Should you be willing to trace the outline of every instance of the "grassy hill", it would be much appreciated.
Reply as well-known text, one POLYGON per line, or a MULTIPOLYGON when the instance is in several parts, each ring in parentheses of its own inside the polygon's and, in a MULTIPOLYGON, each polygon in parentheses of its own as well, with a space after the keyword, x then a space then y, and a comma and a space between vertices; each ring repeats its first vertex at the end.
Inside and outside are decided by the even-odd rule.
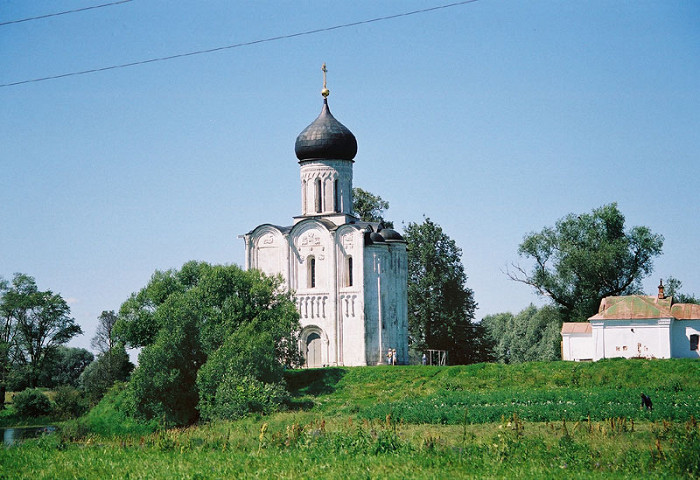
POLYGON ((595 419, 600 420, 613 417, 678 420, 700 415, 700 362, 691 360, 627 360, 622 359, 587 363, 559 362, 535 362, 513 365, 491 364, 445 367, 430 366, 337 368, 294 371, 287 374, 287 380, 295 399, 293 405, 327 415, 356 415, 362 418, 377 419, 392 415, 395 419, 409 423, 448 424, 492 422, 516 412, 524 420, 539 421, 595 419), (640 410, 640 395, 643 391, 651 396, 655 406, 653 413, 640 410))
POLYGON ((195 478, 370 479, 499 478, 699 478, 700 474, 700 424, 700 362, 688 360, 614 360, 594 363, 531 363, 519 365, 484 364, 452 367, 381 367, 313 369, 287 372, 287 380, 293 396, 287 410, 270 416, 252 416, 244 419, 150 433, 120 417, 118 397, 108 398, 82 421, 65 425, 59 434, 0 451, 0 478, 195 478), (654 411, 640 410, 639 394, 643 391, 654 399, 654 411))

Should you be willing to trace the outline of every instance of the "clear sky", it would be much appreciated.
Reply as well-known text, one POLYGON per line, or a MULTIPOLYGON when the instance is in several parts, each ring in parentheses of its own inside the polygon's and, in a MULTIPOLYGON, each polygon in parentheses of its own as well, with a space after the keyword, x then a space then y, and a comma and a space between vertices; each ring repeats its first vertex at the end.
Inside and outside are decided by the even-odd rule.
MULTIPOLYGON (((631 226, 644 225, 665 236, 664 252, 644 286, 651 295, 660 279, 672 275, 682 280, 686 293, 700 293, 700 1, 510 1, 482 0, 459 6, 172 60, 0 88, 0 277, 22 272, 34 276, 40 289, 51 289, 67 299, 85 334, 70 344, 88 348, 101 310, 117 310, 130 294, 142 288, 156 269, 178 268, 188 260, 243 264, 244 244, 237 236, 264 222, 286 225, 300 212, 299 167, 293 150, 295 138, 321 111, 321 63, 327 62, 330 110, 357 137, 359 149, 354 166, 354 184, 391 202, 386 216, 400 226, 429 217, 457 242, 479 308, 477 317, 543 303, 529 287, 508 280, 502 271, 518 259, 517 248, 524 235, 550 225, 568 213, 582 213, 615 201, 631 226)), ((316 30, 447 4, 440 1, 227 1, 136 0, 118 5, 0 26, 0 84, 111 66, 316 30)), ((111 0, 0 0, 0 23, 106 3, 111 0)))

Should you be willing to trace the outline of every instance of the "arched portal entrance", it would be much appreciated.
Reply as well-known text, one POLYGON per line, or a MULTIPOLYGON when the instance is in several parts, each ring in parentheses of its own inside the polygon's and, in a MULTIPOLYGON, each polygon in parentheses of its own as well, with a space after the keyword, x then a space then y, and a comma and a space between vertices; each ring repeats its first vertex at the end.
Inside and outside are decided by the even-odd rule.
POLYGON ((321 336, 317 333, 313 332, 308 335, 306 339, 306 359, 307 367, 312 368, 319 367, 323 367, 322 356, 322 341, 321 336))

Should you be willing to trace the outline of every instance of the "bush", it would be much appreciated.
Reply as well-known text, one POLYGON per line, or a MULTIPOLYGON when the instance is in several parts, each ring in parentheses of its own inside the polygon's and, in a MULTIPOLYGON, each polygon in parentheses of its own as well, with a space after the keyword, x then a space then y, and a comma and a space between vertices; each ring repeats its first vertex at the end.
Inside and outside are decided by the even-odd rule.
POLYGON ((283 378, 284 367, 277 357, 275 337, 268 332, 262 331, 252 332, 245 326, 230 335, 219 349, 213 353, 199 371, 197 381, 200 397, 198 408, 203 419, 230 419, 239 418, 249 413, 269 413, 277 409, 287 396, 283 378))
POLYGON ((288 395, 284 387, 277 383, 264 383, 249 375, 239 375, 229 372, 224 377, 218 387, 213 402, 200 402, 201 415, 204 420, 221 419, 235 419, 243 417, 250 413, 260 413, 267 414, 276 411, 288 395))
POLYGON ((79 429, 79 434, 83 434, 87 431, 105 436, 126 435, 145 435, 154 432, 159 426, 159 419, 155 419, 148 422, 140 422, 129 416, 128 412, 133 410, 127 384, 117 381, 107 392, 99 403, 94 407, 83 417, 79 419, 80 425, 75 426, 79 429))
POLYGON ((78 417, 87 411, 87 399, 83 396, 79 390, 69 386, 61 386, 56 389, 56 393, 54 399, 56 414, 63 418, 74 418, 78 417))
POLYGON ((42 393, 39 389, 27 389, 13 396, 14 406, 18 416, 23 417, 37 417, 50 414, 53 409, 52 404, 48 397, 42 393))

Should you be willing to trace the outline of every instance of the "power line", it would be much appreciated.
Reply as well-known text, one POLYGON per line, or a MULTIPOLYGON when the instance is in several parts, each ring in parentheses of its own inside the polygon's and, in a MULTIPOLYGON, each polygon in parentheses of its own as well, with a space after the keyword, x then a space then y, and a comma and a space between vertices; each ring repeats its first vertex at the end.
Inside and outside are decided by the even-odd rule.
POLYGON ((0 22, 0 26, 25 22, 42 19, 79 12, 106 7, 112 6, 120 4, 127 3, 134 0, 122 0, 104 4, 92 6, 49 14, 38 16, 4 22, 0 22))
POLYGON ((165 61, 192 56, 211 53, 224 50, 248 46, 315 34, 388 20, 440 10, 476 2, 478 0, 463 0, 463 1, 417 10, 386 16, 311 30, 261 39, 202 50, 161 57, 121 64, 78 71, 3 84, 0 84, 0 88, 45 81, 68 77, 119 69, 152 63, 165 61))

